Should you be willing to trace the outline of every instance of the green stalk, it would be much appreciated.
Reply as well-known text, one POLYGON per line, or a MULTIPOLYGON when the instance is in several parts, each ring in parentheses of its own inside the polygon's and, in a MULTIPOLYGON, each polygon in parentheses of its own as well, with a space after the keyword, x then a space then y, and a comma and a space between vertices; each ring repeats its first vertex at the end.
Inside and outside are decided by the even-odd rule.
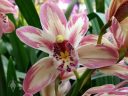
POLYGON ((58 76, 57 79, 55 81, 55 92, 56 96, 58 96, 58 87, 60 82, 60 78, 58 76))
POLYGON ((119 53, 119 58, 117 62, 117 63, 121 61, 126 55, 128 50, 127 48, 120 48, 119 53))
POLYGON ((71 89, 67 95, 65 96, 82 96, 80 94, 80 90, 83 86, 84 84, 85 86, 88 81, 89 79, 90 81, 90 77, 92 73, 94 70, 88 69, 87 69, 80 78, 76 80, 76 81, 73 85, 71 89))
POLYGON ((76 79, 79 79, 79 75, 77 71, 78 70, 75 70, 73 71, 75 76, 76 76, 76 79))
POLYGON ((106 29, 110 27, 111 26, 111 22, 113 21, 109 20, 111 21, 107 21, 109 22, 107 23, 102 27, 100 32, 99 35, 98 39, 97 44, 101 44, 102 38, 105 33, 106 33, 106 29))
POLYGON ((0 96, 7 96, 7 91, 6 84, 6 80, 5 76, 4 69, 1 58, 1 53, 0 55, 0 96))

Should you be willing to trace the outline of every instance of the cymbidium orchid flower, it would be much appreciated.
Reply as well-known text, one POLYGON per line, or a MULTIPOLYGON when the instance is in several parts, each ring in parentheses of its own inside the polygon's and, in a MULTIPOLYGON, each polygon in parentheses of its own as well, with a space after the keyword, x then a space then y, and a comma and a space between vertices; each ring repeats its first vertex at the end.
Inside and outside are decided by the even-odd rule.
POLYGON ((128 26, 127 28, 128 24, 127 21, 128 23, 128 0, 112 0, 111 5, 107 12, 107 20, 112 20, 112 24, 111 29, 110 27, 112 33, 113 33, 116 40, 119 48, 128 48, 128 26))
POLYGON ((1 3, 0 8, 0 35, 1 37, 3 33, 6 33, 11 32, 15 29, 14 25, 9 19, 6 15, 8 13, 15 13, 16 12, 15 7, 14 5, 7 0, 0 0, 0 5, 1 3))
POLYGON ((96 87, 93 87, 87 90, 84 94, 84 95, 81 96, 93 96, 91 95, 96 96, 127 96, 128 94, 128 87, 122 87, 125 86, 128 82, 128 81, 124 81, 116 85, 110 84, 108 84, 96 87))
POLYGON ((55 5, 55 3, 50 2, 46 2, 41 6, 40 15, 40 20, 42 24, 43 30, 30 26, 25 26, 20 28, 16 30, 17 35, 20 39, 22 41, 28 45, 34 48, 39 49, 45 52, 49 53, 49 57, 46 57, 40 60, 35 64, 31 67, 26 75, 23 85, 23 88, 25 92, 25 96, 31 96, 41 90, 45 88, 50 84, 55 81, 56 78, 58 77, 62 79, 69 72, 71 72, 77 70, 79 64, 86 66, 91 69, 99 68, 112 65, 115 64, 118 58, 118 53, 116 49, 116 48, 108 46, 102 45, 96 45, 92 44, 86 45, 80 45, 80 43, 82 39, 86 33, 88 29, 88 26, 89 22, 87 16, 85 12, 77 14, 72 15, 68 23, 65 16, 63 12, 55 5))
MULTIPOLYGON (((114 75, 122 79, 128 79, 128 66, 126 65, 124 60, 122 60, 122 61, 117 63, 117 62, 114 64, 113 65, 99 68, 97 70, 102 73, 108 75, 114 75)), ((110 47, 114 48, 118 50, 119 49, 116 42, 115 41, 114 37, 113 39, 113 34, 109 32, 108 32, 103 36, 102 40, 102 44, 103 44, 110 47)), ((98 35, 89 35, 85 36, 81 41, 80 44, 83 45, 93 44, 96 45, 98 39, 98 35)), ((90 67, 93 65, 89 64, 87 65, 86 63, 86 66, 90 66, 90 67)))

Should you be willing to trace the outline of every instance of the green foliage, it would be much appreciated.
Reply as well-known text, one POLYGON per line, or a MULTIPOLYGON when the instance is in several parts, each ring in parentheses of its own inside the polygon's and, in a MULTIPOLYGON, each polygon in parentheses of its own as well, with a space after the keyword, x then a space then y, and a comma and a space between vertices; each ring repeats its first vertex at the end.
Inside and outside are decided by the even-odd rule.
MULTIPOLYGON (((104 13, 105 11, 105 0, 95 0, 96 4, 96 11, 99 12, 104 13)), ((107 1, 108 0, 106 0, 106 1, 107 1)))
POLYGON ((39 28, 42 28, 41 25, 39 18, 39 17, 32 1, 33 0, 15 0, 15 1, 19 8, 21 12, 28 24, 39 28))
POLYGON ((12 96, 10 95, 15 96, 22 96, 21 91, 19 87, 17 78, 16 73, 15 67, 13 61, 11 57, 9 60, 8 66, 7 70, 8 68, 7 73, 7 96, 12 96))

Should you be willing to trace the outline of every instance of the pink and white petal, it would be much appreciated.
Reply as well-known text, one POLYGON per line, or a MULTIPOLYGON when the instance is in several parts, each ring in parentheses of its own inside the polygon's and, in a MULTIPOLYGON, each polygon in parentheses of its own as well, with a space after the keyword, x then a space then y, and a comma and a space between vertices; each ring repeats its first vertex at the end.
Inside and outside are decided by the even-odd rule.
POLYGON ((55 82, 52 83, 47 86, 48 87, 43 88, 40 92, 41 96, 56 96, 55 93, 55 82))
MULTIPOLYGON (((81 96, 86 96, 86 94, 97 94, 106 92, 106 93, 111 91, 115 89, 115 86, 111 84, 109 84, 105 85, 96 87, 93 87, 87 90, 84 94, 84 95, 81 96)), ((98 94, 98 96, 99 96, 99 95, 98 94)), ((101 95, 100 94, 100 96, 101 96, 101 95)))
MULTIPOLYGON (((69 72, 64 74, 63 75, 61 79, 61 80, 65 80, 74 79, 75 81, 76 77, 77 76, 75 76, 73 71, 69 72)), ((85 67, 81 67, 77 68, 77 70, 78 74, 79 72, 79 76, 81 76, 87 68, 85 67)))
POLYGON ((9 26, 9 20, 7 16, 5 16, 7 15, 1 12, 0 13, 0 28, 2 32, 6 32, 6 28, 10 27, 9 26))
MULTIPOLYGON (((96 45, 97 44, 98 36, 99 35, 95 35, 91 34, 92 35, 88 35, 84 36, 84 37, 81 41, 79 46, 81 46, 91 44, 95 44, 96 45)), ((110 39, 112 39, 106 36, 103 37, 102 38, 102 44, 108 46, 116 48, 118 46, 114 45, 113 45, 112 41, 108 40, 110 39)), ((111 33, 111 35, 112 35, 112 34, 111 33)))
POLYGON ((53 42, 55 42, 55 39, 49 34, 37 28, 30 26, 23 26, 25 27, 21 27, 16 30, 16 33, 20 40, 26 44, 34 48, 36 48, 46 52, 49 53, 52 51, 53 46, 53 42))
POLYGON ((90 44, 91 45, 87 45, 79 47, 77 51, 78 51, 79 61, 79 62, 90 69, 94 69, 103 67, 110 66, 116 63, 119 57, 119 55, 117 49, 110 47, 102 45, 98 45, 90 44))
MULTIPOLYGON (((121 26, 122 33, 124 37, 123 36, 124 42, 124 47, 128 47, 128 26, 127 28, 128 24, 128 17, 126 18, 120 22, 120 26, 121 26)), ((120 43, 121 43, 121 42, 120 41, 120 43)))
POLYGON ((92 34, 84 36, 80 43, 80 46, 91 44, 95 44, 96 46, 97 43, 98 35, 95 35, 92 34))
POLYGON ((109 31, 110 32, 108 32, 102 36, 105 38, 110 42, 111 42, 112 45, 110 46, 113 46, 117 48, 118 48, 118 46, 113 34, 109 31))
POLYGON ((14 31, 15 29, 15 27, 13 23, 9 18, 8 21, 8 25, 5 29, 4 27, 4 33, 9 33, 14 31))
POLYGON ((15 13, 16 12, 15 5, 14 5, 10 2, 7 0, 0 0, 0 5, 1 3, 0 8, 0 12, 2 12, 6 14, 7 13, 15 13))
MULTIPOLYGON (((121 5, 123 5, 126 7, 124 8, 128 8, 125 6, 127 3, 126 3, 128 0, 111 0, 110 6, 108 10, 108 18, 107 16, 108 19, 106 20, 110 20, 112 17, 113 16, 117 14, 120 15, 121 15, 123 14, 118 14, 119 10, 117 9, 120 9, 121 5), (124 4, 125 2, 126 4, 124 4)), ((125 10, 120 10, 123 11, 125 10)), ((118 18, 117 15, 116 17, 118 18)), ((122 16, 118 16, 120 17, 122 16)))
POLYGON ((25 93, 30 94, 34 94, 36 93, 47 86, 55 80, 59 73, 56 69, 52 58, 48 57, 44 58, 40 60, 35 64, 31 67, 27 73, 23 83, 23 89, 25 93))
MULTIPOLYGON (((124 46, 124 44, 128 34, 126 33, 128 32, 123 32, 122 27, 121 29, 121 24, 119 23, 115 17, 113 17, 112 20, 112 24, 110 28, 110 29, 113 34, 119 48, 123 46, 124 46)), ((125 31, 125 30, 124 29, 124 31, 125 31)))
MULTIPOLYGON (((66 96, 64 94, 68 92, 71 86, 70 82, 68 81, 62 81, 62 82, 58 87, 58 89, 57 96, 66 96)), ((42 96, 56 96, 55 91, 55 82, 54 82, 50 84, 46 87, 40 92, 42 96)))
POLYGON ((58 96, 66 96, 66 95, 69 91, 71 87, 71 82, 70 84, 69 80, 65 80, 64 82, 63 80, 59 87, 58 90, 59 88, 58 96))
POLYGON ((109 93, 109 94, 113 94, 117 96, 117 95, 120 96, 127 96, 128 94, 128 87, 123 87, 118 89, 117 89, 109 93))
POLYGON ((101 68, 100 67, 99 72, 101 72, 108 75, 113 75, 117 76, 122 79, 128 79, 128 66, 127 65, 119 64, 114 64, 114 65, 107 67, 101 68))
POLYGON ((8 20, 8 18, 5 14, 0 12, 0 28, 1 32, 0 33, 9 33, 15 30, 15 27, 13 23, 12 24, 12 20, 11 22, 9 18, 8 20))
POLYGON ((70 31, 66 34, 67 36, 66 37, 69 41, 74 47, 78 46, 78 45, 83 37, 86 33, 88 29, 89 25, 89 21, 87 15, 87 13, 85 12, 84 12, 77 14, 73 14, 69 22, 68 23, 68 29, 66 29, 70 31))
POLYGON ((61 35, 59 34, 64 35, 65 35, 66 23, 67 23, 66 18, 64 14, 55 3, 51 2, 47 2, 45 3, 41 6, 40 17, 41 22, 44 29, 47 30, 48 30, 49 33, 53 35, 51 36, 61 35))

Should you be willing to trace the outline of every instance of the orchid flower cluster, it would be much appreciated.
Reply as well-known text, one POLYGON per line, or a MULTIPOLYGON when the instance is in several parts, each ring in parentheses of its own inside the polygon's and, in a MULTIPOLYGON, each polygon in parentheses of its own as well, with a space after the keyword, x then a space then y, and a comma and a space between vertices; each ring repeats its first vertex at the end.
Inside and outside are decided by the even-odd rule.
MULTIPOLYGON (((31 25, 23 26, 16 28, 16 35, 22 42, 31 47, 39 50, 44 52, 48 54, 48 56, 40 59, 34 64, 31 67, 27 72, 25 77, 23 83, 24 96, 32 96, 39 92, 43 96, 103 96, 128 96, 128 87, 126 86, 128 83, 127 78, 128 80, 128 67, 127 63, 128 55, 128 22, 127 24, 128 18, 128 0, 112 0, 108 9, 105 15, 107 23, 103 26, 99 35, 93 34, 87 34, 90 26, 91 26, 87 10, 79 10, 78 2, 81 2, 77 0, 76 4, 77 8, 73 8, 72 14, 71 14, 69 19, 67 19, 64 13, 66 9, 61 9, 61 6, 57 6, 63 2, 68 3, 73 1, 67 0, 45 0, 40 6, 39 19, 41 23, 41 27, 40 29, 31 25), (115 76, 123 80, 119 84, 113 85, 115 84, 106 84, 101 86, 97 86, 92 87, 87 85, 90 84, 91 86, 91 79, 98 74, 102 74, 115 76), (71 79, 74 82, 70 82, 71 79), (107 30, 109 32, 104 32, 107 30)), ((16 10, 14 3, 16 1, 0 0, 0 35, 2 36, 3 33, 11 32, 15 30, 15 26, 14 25, 7 15, 9 13, 15 14, 16 10)), ((37 0, 35 5, 39 4, 39 0, 37 0)))

